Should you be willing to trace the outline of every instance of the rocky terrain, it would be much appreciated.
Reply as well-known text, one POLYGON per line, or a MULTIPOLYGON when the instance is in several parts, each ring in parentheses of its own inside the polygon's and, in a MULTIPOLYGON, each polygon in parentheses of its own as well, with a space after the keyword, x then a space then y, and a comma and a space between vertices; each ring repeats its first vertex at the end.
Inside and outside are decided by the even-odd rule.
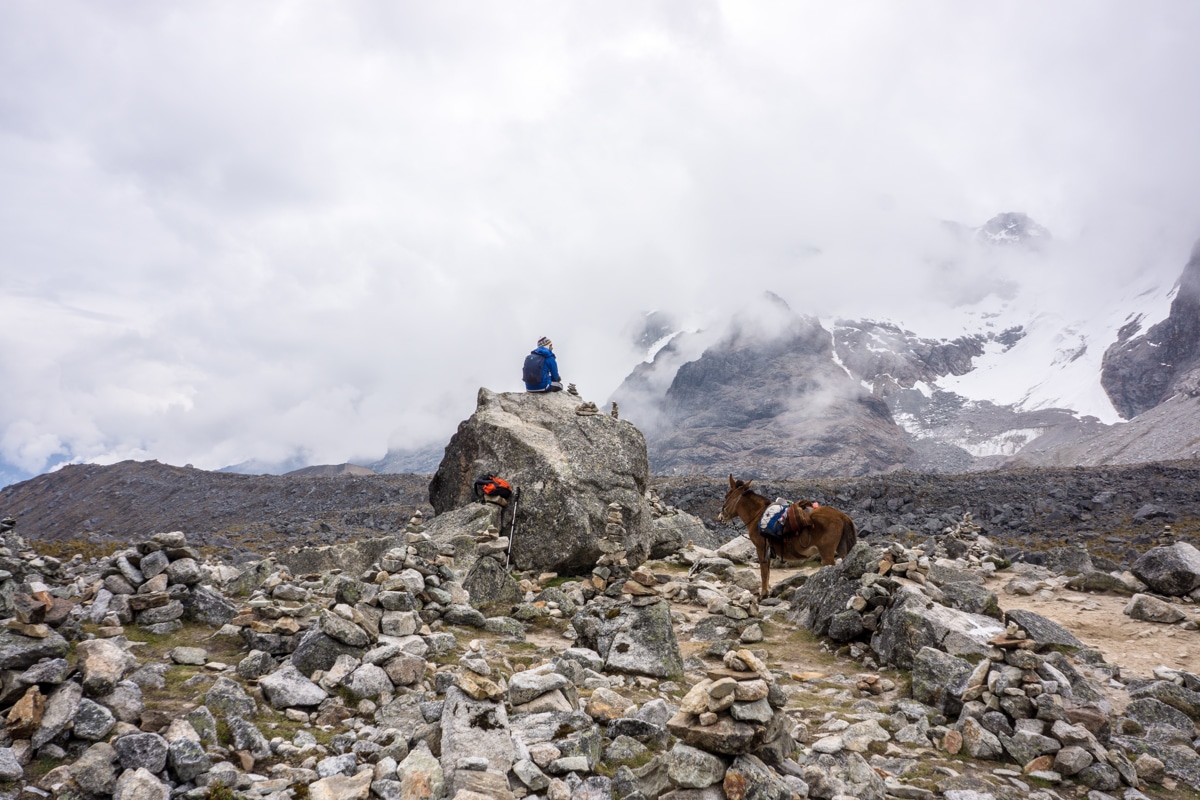
MULTIPOLYGON (((901 472, 861 478, 796 481, 758 480, 758 493, 797 500, 807 498, 838 507, 853 516, 861 536, 886 539, 911 537, 939 532, 969 512, 982 531, 1011 557, 1036 558, 1036 552, 1070 541, 1122 563, 1130 562, 1151 546, 1180 540, 1200 547, 1200 495, 1194 490, 1200 480, 1200 465, 1191 461, 1122 467, 1013 469, 952 475, 901 472)), ((658 478, 653 485, 665 501, 697 516, 713 527, 728 485, 724 481, 694 476, 658 478)), ((726 535, 736 535, 736 528, 729 527, 726 535)), ((755 476, 738 473, 741 480, 755 476)))
MULTIPOLYGON (((61 561, 36 554, 10 533, 1 552, 5 625, 0 634, 2 796, 349 798, 689 798, 1036 798, 1190 798, 1200 777, 1200 677, 1186 670, 1198 651, 1195 595, 1200 584, 1200 553, 1181 544, 1159 549, 1128 573, 1099 573, 1069 552, 1071 578, 1056 568, 1013 565, 967 520, 916 547, 862 544, 838 567, 784 571, 769 598, 754 598, 757 574, 740 539, 716 551, 689 545, 636 567, 617 564, 568 580, 530 573, 493 581, 509 543, 495 529, 499 508, 477 505, 427 521, 415 517, 404 533, 375 544, 286 552, 240 569, 198 556, 181 533, 160 534, 101 559, 61 561), (1025 599, 1091 604, 1115 596, 1130 624, 1174 633, 1187 663, 1131 675, 1049 617, 1023 608, 1025 599)), ((684 513, 650 500, 664 524, 684 513)))
MULTIPOLYGON (((201 553, 187 531, 157 531, 94 555, 49 556, 19 534, 33 517, 5 521, 0 559, 0 796, 15 798, 454 798, 737 800, 748 798, 1022 800, 1200 798, 1200 661, 1200 551, 1191 545, 1190 467, 990 475, 987 485, 910 475, 762 488, 820 497, 851 510, 866 535, 837 566, 776 565, 769 597, 757 597, 759 575, 748 539, 713 529, 675 503, 707 513, 717 482, 651 484, 637 429, 572 399, 480 394, 479 407, 449 447, 431 495, 439 514, 412 513, 402 524, 329 547, 285 547, 233 564, 217 549, 201 553), (470 481, 501 457, 512 465, 531 511, 525 523, 517 505, 470 502, 470 481), (1147 537, 1102 555, 1103 536, 1048 539, 1046 525, 1083 529, 1126 513, 1147 537), (969 503, 965 485, 985 492, 969 503)), ((350 482, 369 497, 375 477, 289 478, 317 494, 313 481, 350 482)))
MULTIPOLYGON (((174 467, 150 461, 70 467, 0 490, 0 515, 12 516, 17 532, 55 555, 98 552, 163 531, 185 529, 194 545, 236 564, 282 547, 306 544, 315 546, 396 533, 416 510, 430 516, 429 475, 386 475, 325 477, 241 476, 174 467)), ((902 472, 864 478, 793 481, 760 480, 762 493, 796 499, 807 497, 847 510, 867 536, 901 536, 939 530, 969 512, 994 541, 1015 550, 1037 552, 1065 540, 1082 542, 1097 553, 1125 560, 1160 542, 1177 539, 1200 546, 1200 468, 1193 461, 1103 468, 1044 468, 944 475, 902 472)), ((667 502, 696 516, 706 529, 696 541, 716 546, 740 533, 732 526, 718 526, 714 520, 727 484, 724 476, 647 477, 647 485, 667 502)), ((497 460, 489 469, 512 476, 511 464, 497 460)))

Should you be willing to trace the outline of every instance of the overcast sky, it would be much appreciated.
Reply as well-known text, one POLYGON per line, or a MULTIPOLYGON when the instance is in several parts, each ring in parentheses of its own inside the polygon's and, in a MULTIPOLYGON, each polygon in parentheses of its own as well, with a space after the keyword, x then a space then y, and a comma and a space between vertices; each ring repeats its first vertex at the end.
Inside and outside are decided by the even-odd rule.
POLYGON ((678 2, 132 2, 7 1, 0 5, 0 468, 30 475, 62 462, 146 458, 213 469, 248 459, 369 462, 393 447, 442 443, 474 408, 476 389, 518 390, 520 361, 542 334, 554 339, 565 378, 602 403, 639 357, 628 344, 629 322, 641 311, 664 308, 700 324, 748 291, 772 287, 799 311, 905 317, 905 295, 929 288, 919 252, 940 219, 979 225, 999 211, 1024 210, 1064 241, 1090 240, 1097 270, 1178 273, 1200 228, 1200 4, 1178 0, 1151 2, 678 2))

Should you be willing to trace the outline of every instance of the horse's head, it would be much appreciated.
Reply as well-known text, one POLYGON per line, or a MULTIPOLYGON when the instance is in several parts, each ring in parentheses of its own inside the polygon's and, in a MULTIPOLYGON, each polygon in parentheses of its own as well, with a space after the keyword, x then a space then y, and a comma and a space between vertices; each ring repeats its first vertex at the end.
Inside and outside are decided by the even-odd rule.
POLYGON ((722 509, 716 518, 719 523, 726 523, 737 517, 737 508, 749 489, 752 481, 735 480, 731 473, 729 477, 730 487, 725 497, 722 509))

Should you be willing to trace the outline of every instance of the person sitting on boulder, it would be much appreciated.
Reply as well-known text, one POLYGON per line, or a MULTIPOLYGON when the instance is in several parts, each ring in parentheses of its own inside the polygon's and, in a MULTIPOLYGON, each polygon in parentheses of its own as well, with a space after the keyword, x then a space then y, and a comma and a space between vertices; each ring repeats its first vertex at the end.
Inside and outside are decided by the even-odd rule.
POLYGON ((556 358, 553 352, 553 345, 550 339, 543 336, 538 342, 538 346, 526 357, 523 368, 523 378, 527 392, 553 392, 562 391, 563 387, 558 370, 556 358))

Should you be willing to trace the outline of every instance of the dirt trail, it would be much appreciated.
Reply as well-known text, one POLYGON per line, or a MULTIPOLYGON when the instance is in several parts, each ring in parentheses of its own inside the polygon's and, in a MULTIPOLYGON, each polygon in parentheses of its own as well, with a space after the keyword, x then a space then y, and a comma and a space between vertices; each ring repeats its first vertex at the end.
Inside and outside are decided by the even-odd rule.
MULTIPOLYGON (((1130 598, 1121 595, 1079 592, 1065 588, 1052 591, 1043 590, 1028 596, 1008 594, 1003 589, 1013 575, 1002 572, 984 585, 997 594, 1002 610, 1025 609, 1051 619, 1069 630, 1086 645, 1101 652, 1107 662, 1121 666, 1122 677, 1152 677, 1153 669, 1161 665, 1192 671, 1200 670, 1200 631, 1188 631, 1179 626, 1137 621, 1122 613, 1130 598)), ((1193 603, 1180 603, 1178 607, 1191 619, 1200 622, 1200 609, 1193 603)))
MULTIPOLYGON (((1080 592, 1065 588, 1039 591, 1032 595, 1009 594, 1003 588, 1016 575, 1002 571, 984 585, 996 593, 1002 610, 1025 609, 1045 617, 1067 628, 1086 645, 1099 651, 1108 663, 1118 665, 1123 678, 1149 678, 1159 665, 1194 671, 1200 670, 1200 631, 1188 631, 1179 626, 1137 621, 1122 613, 1130 598, 1118 595, 1080 592)), ((775 620, 764 624, 767 638, 751 647, 767 649, 773 665, 788 672, 809 673, 815 672, 853 674, 863 670, 852 661, 836 657, 816 638, 782 621, 785 615, 763 608, 775 620)), ((554 630, 543 630, 527 635, 530 643, 540 647, 560 649, 571 644, 554 630)), ((694 642, 676 624, 676 631, 682 653, 685 658, 705 649, 709 642, 694 642)), ((774 568, 771 575, 772 586, 797 573, 812 574, 820 567, 814 565, 801 568, 774 568)), ((707 614, 704 609, 690 604, 672 603, 672 610, 693 623, 707 614)), ((1180 607, 1189 618, 1200 623, 1200 607, 1191 603, 1179 603, 1180 607)), ((657 563, 649 565, 654 572, 679 572, 678 566, 657 563)))

